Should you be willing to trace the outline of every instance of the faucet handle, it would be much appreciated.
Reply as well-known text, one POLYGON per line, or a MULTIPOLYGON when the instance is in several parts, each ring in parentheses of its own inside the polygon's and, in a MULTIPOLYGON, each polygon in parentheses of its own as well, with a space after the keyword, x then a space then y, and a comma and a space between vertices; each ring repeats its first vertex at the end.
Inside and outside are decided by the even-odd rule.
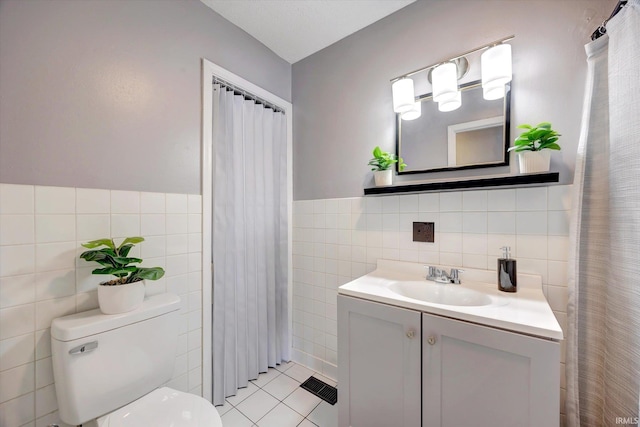
POLYGON ((433 281, 435 281, 436 277, 437 277, 436 272, 436 268, 432 266, 425 265, 424 268, 428 270, 426 278, 426 280, 433 281))
POLYGON ((456 284, 461 284, 460 277, 459 279, 459 274, 463 273, 465 271, 461 269, 452 268, 451 270, 450 277, 451 283, 456 284))

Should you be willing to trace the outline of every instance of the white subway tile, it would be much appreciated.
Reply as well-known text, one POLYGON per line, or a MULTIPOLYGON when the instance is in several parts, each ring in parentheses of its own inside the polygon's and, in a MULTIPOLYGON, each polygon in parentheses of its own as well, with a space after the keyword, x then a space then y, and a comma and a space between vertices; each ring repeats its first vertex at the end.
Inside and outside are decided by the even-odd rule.
POLYGON ((140 195, 140 212, 147 214, 164 214, 166 211, 166 197, 164 193, 159 193, 142 192, 140 195))
POLYGON ((488 238, 486 234, 481 234, 465 233, 461 235, 463 239, 462 244, 462 251, 464 254, 468 254, 487 255, 487 246, 488 238))
POLYGON ((31 244, 35 243, 35 236, 34 215, 0 215, 0 245, 8 245, 31 244))
POLYGON ((547 285, 547 299, 553 311, 563 312, 567 312, 568 296, 568 288, 565 286, 561 286, 547 285))
POLYGON ((548 210, 570 211, 572 207, 573 187, 572 185, 557 185, 553 186, 548 186, 548 210))
POLYGON ((95 240, 111 236, 110 215, 106 214, 78 214, 76 217, 76 240, 84 242, 95 240))
POLYGON ((440 194, 440 212, 462 211, 462 192, 444 192, 440 194))
POLYGON ((41 417, 58 409, 57 401, 54 384, 52 384, 43 388, 36 390, 36 417, 41 417))
POLYGON ((200 233, 202 230, 202 215, 200 214, 188 214, 188 232, 191 233, 200 233))
POLYGON ((97 291, 78 293, 75 295, 76 301, 76 312, 80 312, 92 310, 98 308, 99 306, 97 291))
POLYGON ((488 199, 488 192, 485 190, 481 191, 466 191, 462 193, 463 200, 462 201, 462 206, 464 211, 487 211, 488 199))
POLYGON ((520 188, 516 190, 516 207, 517 211, 547 211, 547 187, 535 187, 533 188, 520 188))
POLYGON ((571 211, 547 211, 548 225, 548 235, 569 236, 570 228, 570 219, 571 211))
POLYGON ((166 214, 142 214, 140 218, 140 223, 141 235, 146 237, 149 236, 157 236, 165 234, 166 220, 166 214))
POLYGON ((511 255, 514 259, 518 257, 516 236, 513 234, 489 234, 488 237, 487 251, 490 258, 495 258, 495 259, 503 257, 503 252, 501 248, 506 246, 511 248, 511 255))
POLYGON ((381 214, 382 212, 383 197, 368 197, 366 198, 365 199, 365 212, 368 214, 381 214))
POLYGON ((569 247, 570 241, 568 236, 548 236, 548 259, 556 261, 568 261, 569 257, 569 247))
POLYGON ((37 360, 51 356, 51 340, 50 329, 43 329, 35 332, 35 355, 37 360))
POLYGON ((35 215, 35 239, 37 243, 67 242, 76 240, 76 215, 35 215))
POLYGON ((487 227, 488 221, 486 212, 463 212, 462 217, 462 231, 465 233, 487 233, 487 227))
POLYGON ((504 212, 488 212, 488 233, 503 234, 515 234, 516 230, 516 212, 504 212))
POLYGON ((37 244, 35 248, 35 268, 37 272, 49 271, 67 269, 73 269, 75 266, 76 251, 77 247, 75 242, 64 242, 62 243, 49 243, 37 244))
POLYGON ((188 219, 187 214, 166 214, 166 234, 184 234, 188 233, 188 219))
POLYGON ((35 214, 76 214, 76 192, 74 188, 58 187, 53 187, 35 186, 35 214))
POLYGON ((380 199, 382 199, 382 214, 393 214, 399 212, 399 196, 384 196, 380 199))
POLYGON ((542 277, 543 284, 548 284, 548 279, 547 260, 537 259, 531 259, 525 258, 518 256, 517 261, 517 269, 518 273, 527 273, 539 275, 542 277))
POLYGON ((550 285, 567 286, 568 282, 568 262, 564 261, 556 261, 548 260, 548 282, 550 285))
POLYGON ((35 363, 28 363, 17 367, 0 372, 0 402, 5 402, 30 392, 34 391, 35 385, 35 363))
POLYGON ((188 213, 191 214, 202 214, 202 197, 201 195, 189 194, 188 197, 188 213))
POLYGON ((35 250, 33 245, 18 245, 14 246, 0 246, 0 277, 3 277, 28 274, 34 272, 35 263, 34 258, 35 250))
POLYGON ((516 238, 517 251, 518 257, 545 260, 547 259, 547 236, 541 235, 518 235, 516 238))
POLYGON ((35 361, 34 338, 34 333, 29 333, 0 341, 0 371, 2 371, 35 361))
POLYGON ((194 272, 201 271, 202 269, 202 257, 200 253, 191 253, 187 255, 188 257, 188 268, 189 272, 194 272))
POLYGON ((188 257, 185 253, 184 255, 166 256, 166 276, 172 276, 179 275, 188 273, 188 257))
POLYGON ((54 383, 53 369, 52 362, 52 358, 48 357, 37 361, 35 367, 35 379, 36 389, 40 388, 45 387, 54 383))
POLYGON ((439 228, 441 232, 445 232, 449 233, 458 232, 456 233, 462 232, 463 227, 462 212, 440 212, 440 226, 439 228))
POLYGON ((33 392, 18 397, 0 404, 0 425, 8 427, 13 427, 24 426, 30 421, 34 420, 35 416, 35 395, 33 392))
POLYGON ((440 264, 442 265, 455 266, 461 266, 463 263, 462 254, 460 253, 453 253, 441 252, 440 255, 440 264))
POLYGON ((175 234, 166 236, 166 255, 173 255, 184 254, 188 253, 188 234, 175 234))
POLYGON ((188 214, 188 196, 185 194, 166 194, 166 212, 169 214, 188 214))
POLYGON ((488 200, 487 209, 490 211, 516 211, 516 189, 504 189, 502 190, 488 190, 488 200))
POLYGON ((517 213, 516 218, 516 230, 517 234, 542 235, 547 235, 547 216, 546 212, 528 211, 522 211, 517 213))
POLYGON ((384 213, 382 216, 382 227, 383 231, 390 231, 399 232, 399 213, 384 213))
POLYGON ((140 215, 136 214, 111 214, 111 236, 115 238, 123 238, 136 236, 140 236, 140 215))
POLYGON ((57 270, 40 273, 36 273, 35 278, 35 289, 36 301, 40 301, 74 295, 76 292, 76 271, 73 269, 68 269, 64 270, 57 270))
POLYGON ((76 311, 76 300, 75 296, 66 297, 37 302, 35 306, 35 322, 36 330, 50 328, 53 319, 75 313, 76 311))
MULTIPOLYGON (((463 259, 462 262, 462 266, 466 268, 486 269, 488 260, 487 262, 488 257, 486 255, 472 254, 465 253, 461 255, 463 259)), ((464 276, 462 276, 462 280, 464 283, 464 276)))
POLYGON ((35 212, 34 203, 35 198, 34 193, 34 187, 30 185, 0 184, 0 214, 32 214, 35 212))
POLYGON ((425 194, 419 194, 419 208, 420 212, 440 212, 440 198, 439 193, 427 193, 425 194))
POLYGON ((325 200, 321 199, 317 199, 319 200, 314 200, 312 201, 313 207, 313 213, 316 214, 322 214, 326 213, 326 205, 325 200))
POLYGON ((440 252, 455 253, 462 253, 462 233, 450 233, 444 232, 440 234, 440 252))
POLYGON ((419 195, 415 194, 405 195, 399 196, 399 208, 400 212, 405 213, 415 213, 420 212, 420 202, 419 195))
POLYGON ((31 303, 35 301, 35 278, 33 274, 26 275, 23 275, 0 278, 0 308, 4 308, 19 305, 31 303))
POLYGON ((110 196, 110 191, 101 189, 90 189, 76 188, 76 212, 79 214, 109 214, 111 209, 110 196))
POLYGON ((140 193, 135 191, 127 191, 111 190, 111 214, 140 214, 140 204, 141 197, 140 193))
POLYGON ((108 275, 95 275, 91 273, 94 269, 99 267, 99 265, 92 263, 93 265, 83 267, 79 267, 75 270, 76 282, 76 287, 75 292, 80 293, 84 293, 93 291, 97 291, 97 287, 101 282, 110 280, 112 277, 108 275))

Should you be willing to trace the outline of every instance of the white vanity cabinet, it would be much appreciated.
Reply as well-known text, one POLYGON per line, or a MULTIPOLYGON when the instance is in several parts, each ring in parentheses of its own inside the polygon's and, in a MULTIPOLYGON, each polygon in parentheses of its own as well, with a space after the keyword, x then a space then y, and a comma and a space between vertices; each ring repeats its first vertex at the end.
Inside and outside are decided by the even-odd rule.
POLYGON ((338 363, 339 393, 338 397, 339 413, 339 426, 368 427, 419 427, 421 420, 421 339, 421 317, 419 312, 349 297, 338 296, 338 353, 340 358, 338 363))
POLYGON ((559 425, 560 355, 560 346, 558 342, 423 313, 422 330, 422 427, 461 426, 550 427, 559 425))
POLYGON ((462 426, 477 427, 554 427, 559 425, 559 377, 560 345, 558 341, 549 340, 357 298, 338 295, 338 347, 339 427, 458 427, 462 426))

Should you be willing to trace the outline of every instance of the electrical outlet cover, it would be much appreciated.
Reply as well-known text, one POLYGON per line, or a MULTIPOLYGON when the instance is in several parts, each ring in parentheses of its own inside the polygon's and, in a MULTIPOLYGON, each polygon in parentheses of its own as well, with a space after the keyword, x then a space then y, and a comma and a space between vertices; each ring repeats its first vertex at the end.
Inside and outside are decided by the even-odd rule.
POLYGON ((413 242, 434 242, 434 232, 435 228, 433 222, 413 222, 413 242))

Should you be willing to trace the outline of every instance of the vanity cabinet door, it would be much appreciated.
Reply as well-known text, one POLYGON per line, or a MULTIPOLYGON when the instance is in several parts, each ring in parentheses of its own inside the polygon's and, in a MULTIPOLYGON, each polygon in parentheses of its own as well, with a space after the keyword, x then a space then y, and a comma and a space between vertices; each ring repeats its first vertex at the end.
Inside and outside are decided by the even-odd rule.
POLYGON ((338 383, 339 427, 418 427, 421 423, 421 381, 420 374, 421 352, 420 334, 421 318, 419 312, 338 295, 338 383))
POLYGON ((560 344, 556 342, 427 314, 423 314, 423 363, 422 367, 423 383, 423 427, 448 427, 471 426, 514 427, 518 426, 537 427, 559 426, 559 378, 560 344))

